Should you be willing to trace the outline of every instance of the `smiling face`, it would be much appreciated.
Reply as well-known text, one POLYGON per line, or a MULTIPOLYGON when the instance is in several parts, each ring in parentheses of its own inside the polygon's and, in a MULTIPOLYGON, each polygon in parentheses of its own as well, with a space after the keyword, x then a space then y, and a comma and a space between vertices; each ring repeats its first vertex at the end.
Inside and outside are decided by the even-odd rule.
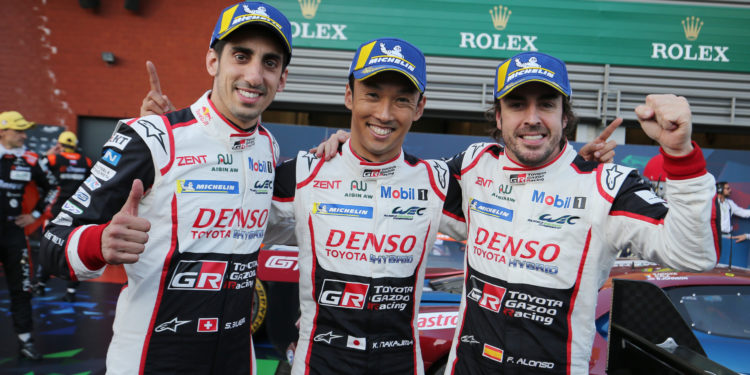
POLYGON ((546 84, 535 82, 530 82, 520 86, 500 99, 500 110, 496 112, 497 127, 502 131, 502 137, 505 144, 505 152, 511 160, 528 167, 539 167, 553 160, 562 150, 563 131, 567 125, 567 119, 563 115, 563 98, 562 94, 546 84))
POLYGON ((259 27, 247 27, 235 31, 226 39, 226 43, 220 53, 213 48, 208 51, 206 60, 207 70, 214 78, 211 99, 219 112, 240 127, 246 129, 255 126, 261 114, 272 102, 277 92, 282 91, 286 83, 287 71, 283 66, 284 56, 284 49, 278 40, 271 32, 259 27))
POLYGON ((375 75, 364 80, 353 80, 353 88, 348 84, 346 88, 345 101, 346 107, 352 111, 350 144, 353 151, 361 157, 374 162, 383 162, 395 158, 400 152, 405 137, 414 121, 418 120, 422 115, 426 101, 420 94, 416 87, 403 75, 395 72, 387 71, 375 75))

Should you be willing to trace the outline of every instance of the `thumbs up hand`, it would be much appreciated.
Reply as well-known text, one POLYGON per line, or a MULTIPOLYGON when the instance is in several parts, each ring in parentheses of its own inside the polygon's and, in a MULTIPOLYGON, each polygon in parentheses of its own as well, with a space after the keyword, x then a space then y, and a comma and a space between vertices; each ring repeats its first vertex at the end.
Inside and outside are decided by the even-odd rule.
POLYGON ((127 200, 121 209, 112 219, 110 223, 103 231, 101 241, 103 258, 109 264, 136 263, 139 258, 139 254, 143 252, 148 238, 147 232, 150 230, 150 223, 147 219, 138 217, 138 206, 144 194, 143 182, 137 179, 133 181, 131 190, 127 200))

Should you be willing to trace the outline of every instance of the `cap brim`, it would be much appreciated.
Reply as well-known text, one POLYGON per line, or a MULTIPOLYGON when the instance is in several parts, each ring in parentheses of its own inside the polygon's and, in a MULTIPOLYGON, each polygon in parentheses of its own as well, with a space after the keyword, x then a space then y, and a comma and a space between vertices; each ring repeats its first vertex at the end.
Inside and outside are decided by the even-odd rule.
POLYGON ((416 77, 405 69, 401 69, 392 65, 384 65, 380 66, 376 65, 374 66, 368 66, 364 68, 352 72, 353 76, 358 80, 363 80, 371 77, 379 73, 386 71, 394 71, 402 74, 411 81, 420 93, 424 93, 424 85, 420 84, 416 77))
POLYGON ((23 125, 13 124, 9 126, 2 128, 2 130, 11 130, 24 131, 29 129, 35 126, 35 123, 26 121, 23 125))
POLYGON ((546 84, 551 87, 555 89, 568 98, 570 96, 562 87, 555 83, 541 77, 533 75, 529 75, 521 79, 511 85, 504 86, 500 91, 495 94, 495 99, 501 99, 516 88, 524 84, 532 82, 540 82, 546 84))
POLYGON ((222 40, 232 33, 232 32, 241 27, 252 24, 254 25, 263 26, 275 32, 280 38, 282 40, 288 54, 291 55, 292 51, 290 41, 286 37, 283 32, 278 29, 271 23, 265 20, 261 19, 250 19, 252 20, 247 20, 236 25, 225 31, 222 35, 215 39, 211 47, 219 40, 222 40))

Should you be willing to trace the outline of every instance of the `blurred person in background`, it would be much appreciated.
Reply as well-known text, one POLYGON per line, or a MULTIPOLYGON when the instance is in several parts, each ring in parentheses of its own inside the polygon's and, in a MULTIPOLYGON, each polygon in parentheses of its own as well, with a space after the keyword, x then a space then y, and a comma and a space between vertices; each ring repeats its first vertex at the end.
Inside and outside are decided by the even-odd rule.
POLYGON ((728 182, 722 181, 716 184, 717 203, 720 210, 722 237, 731 237, 732 226, 731 221, 731 216, 738 216, 742 218, 750 218, 750 209, 739 207, 730 197, 732 190, 728 182))
POLYGON ((54 176, 41 164, 37 154, 25 148, 24 144, 27 137, 25 132, 35 124, 26 120, 18 111, 0 112, 0 239, 0 261, 3 265, 11 301, 11 314, 21 356, 33 360, 41 360, 41 355, 35 348, 31 334, 33 328, 31 298, 32 285, 31 280, 33 268, 27 239, 22 228, 32 223, 43 214, 48 206, 54 202, 56 193, 54 176), (22 214, 22 201, 26 186, 33 182, 41 189, 43 199, 39 199, 32 212, 28 214, 22 214))
MULTIPOLYGON (((58 198, 52 206, 49 219, 57 217, 66 201, 71 198, 84 205, 89 204, 89 196, 83 191, 77 191, 82 183, 90 173, 93 162, 87 157, 78 152, 78 140, 76 134, 70 131, 64 131, 59 135, 57 144, 49 150, 46 157, 40 162, 46 165, 58 182, 58 198)), ((38 281, 34 288, 34 294, 44 296, 46 284, 50 277, 49 273, 40 266, 38 281)), ((76 280, 68 280, 66 292, 62 300, 73 303, 76 299, 75 293, 80 282, 76 280)))

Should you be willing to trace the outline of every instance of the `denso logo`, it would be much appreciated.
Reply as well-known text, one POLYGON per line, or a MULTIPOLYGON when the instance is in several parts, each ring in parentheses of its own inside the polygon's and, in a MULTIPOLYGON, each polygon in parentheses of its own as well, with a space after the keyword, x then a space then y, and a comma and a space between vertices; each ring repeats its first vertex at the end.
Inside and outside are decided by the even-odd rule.
POLYGON ((338 247, 343 245, 345 249, 363 251, 371 248, 378 252, 392 253, 398 250, 402 253, 409 253, 413 251, 417 241, 416 236, 410 235, 403 237, 399 234, 394 234, 390 235, 382 234, 378 236, 373 233, 360 232, 354 231, 348 232, 332 229, 329 234, 326 244, 327 247, 338 247))
POLYGON ((273 165, 271 161, 257 160, 254 161, 252 157, 249 157, 248 160, 250 170, 253 171, 263 173, 273 173, 273 165))
POLYGON ((532 201, 536 203, 542 203, 551 206, 559 208, 570 208, 572 203, 572 208, 579 209, 584 209, 586 204, 586 197, 562 197, 556 194, 554 196, 548 195, 543 191, 539 191, 535 189, 532 195, 532 201))
POLYGON ((497 232, 490 232, 484 228, 478 227, 474 240, 474 245, 484 246, 489 249, 497 252, 508 253, 512 256, 519 256, 525 259, 537 258, 544 262, 553 262, 559 255, 561 250, 559 245, 552 243, 543 244, 538 241, 521 238, 516 239, 512 236, 497 232))
POLYGON ((222 282, 227 268, 227 262, 223 261, 191 261, 181 260, 178 264, 169 285, 168 289, 187 290, 198 290, 217 291, 221 289, 222 282))
POLYGON ((366 297, 369 288, 369 284, 342 281, 338 280, 325 279, 322 284, 321 291, 318 302, 322 305, 344 308, 355 309, 364 309, 366 297))
POLYGON ((178 162, 177 166, 186 166, 198 164, 203 164, 207 162, 207 155, 191 155, 187 156, 177 156, 176 158, 178 162))
POLYGON ((396 188, 389 186, 381 186, 381 198, 387 198, 408 200, 412 200, 416 199, 421 200, 427 200, 427 195, 428 191, 427 189, 401 188, 396 188))
POLYGON ((268 219, 269 209, 262 210, 256 209, 252 210, 234 209, 223 209, 217 210, 209 208, 200 208, 195 220, 193 224, 193 228, 205 228, 209 227, 220 228, 250 228, 263 227, 268 219))
POLYGON ((479 306, 494 312, 499 312, 502 306, 502 302, 506 292, 506 288, 495 285, 484 281, 472 275, 470 279, 471 290, 467 293, 467 297, 477 302, 479 306))
POLYGON ((338 189, 340 188, 341 180, 335 180, 331 181, 327 180, 314 180, 313 183, 313 188, 326 189, 338 189))

